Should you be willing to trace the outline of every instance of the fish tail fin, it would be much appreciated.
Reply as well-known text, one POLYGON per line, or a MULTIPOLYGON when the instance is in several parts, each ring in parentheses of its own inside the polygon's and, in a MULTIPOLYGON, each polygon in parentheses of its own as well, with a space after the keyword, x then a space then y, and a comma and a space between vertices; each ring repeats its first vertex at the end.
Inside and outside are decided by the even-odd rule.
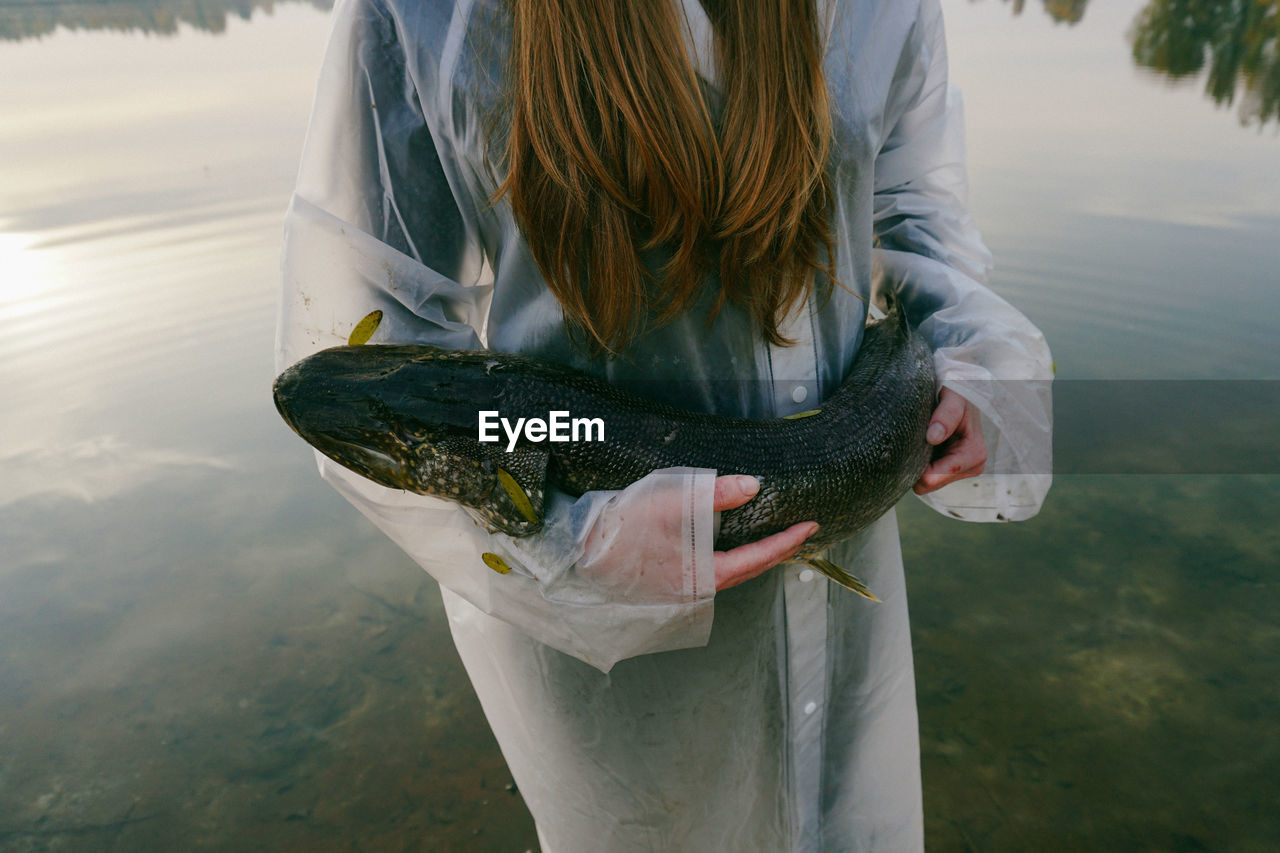
POLYGON ((852 591, 874 602, 881 602, 861 580, 855 577, 827 559, 819 557, 807 557, 799 560, 843 587, 852 591))
POLYGON ((899 296, 892 288, 886 287, 883 293, 883 297, 886 304, 886 312, 883 321, 890 324, 904 337, 908 336, 910 329, 906 310, 899 296))

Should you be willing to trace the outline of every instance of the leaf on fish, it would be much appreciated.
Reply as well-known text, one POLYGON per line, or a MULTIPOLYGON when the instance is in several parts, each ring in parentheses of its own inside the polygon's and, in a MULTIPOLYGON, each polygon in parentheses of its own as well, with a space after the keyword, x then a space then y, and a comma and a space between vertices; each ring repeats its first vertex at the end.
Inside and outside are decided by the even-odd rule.
POLYGON ((517 509, 529 522, 537 524, 540 520, 527 494, 511 474, 499 467, 497 474, 499 481, 517 509))

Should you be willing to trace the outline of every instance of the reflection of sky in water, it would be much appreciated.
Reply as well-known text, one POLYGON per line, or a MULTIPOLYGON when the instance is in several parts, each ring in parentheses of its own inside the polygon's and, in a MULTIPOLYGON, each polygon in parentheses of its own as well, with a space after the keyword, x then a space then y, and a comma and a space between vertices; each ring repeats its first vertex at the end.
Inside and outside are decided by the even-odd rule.
POLYGON ((190 423, 193 409, 235 423, 235 414, 262 408, 242 387, 246 374, 268 382, 278 231, 326 27, 323 15, 286 6, 276 16, 236 27, 223 39, 191 34, 163 39, 75 33, 0 47, 0 76, 7 81, 6 121, 0 124, 1 262, 6 273, 0 297, 0 358, 5 363, 6 406, 0 418, 10 453, 36 447, 54 454, 67 444, 114 436, 117 454, 136 444, 210 452, 217 435, 190 423))
POLYGON ((1143 2, 1091 3, 1082 21, 1069 28, 1039 13, 1013 18, 1003 4, 947 4, 953 75, 966 94, 973 207, 997 259, 996 285, 1043 326, 1063 377, 1280 378, 1280 358, 1273 343, 1280 328, 1280 293, 1268 285, 1280 263, 1280 141, 1275 128, 1241 130, 1230 111, 1215 109, 1202 95, 1197 81, 1178 86, 1133 66, 1127 32, 1143 2))
MULTIPOLYGON (((278 237, 327 24, 312 8, 293 5, 230 24, 218 38, 184 28, 175 38, 63 31, 39 40, 0 42, 0 505, 0 846, 178 849, 199 841, 221 847, 439 844, 440 849, 521 850, 534 842, 452 652, 430 582, 317 479, 307 453, 278 421, 268 399, 278 237)), ((957 526, 908 503, 902 517, 913 593, 931 849, 1037 849, 1052 839, 1078 849, 1263 849, 1280 831, 1274 822, 1277 674, 1275 477, 1064 477, 1040 519, 1012 527, 957 526)), ((1204 99, 1202 82, 1174 85, 1133 67, 1126 33, 1142 2, 1092 3, 1078 25, 1057 25, 1034 7, 1015 19, 1006 4, 947 2, 955 77, 967 96, 974 207, 998 259, 996 286, 1045 328, 1063 377, 1278 378, 1280 143, 1274 128, 1240 128, 1233 113, 1204 99)))

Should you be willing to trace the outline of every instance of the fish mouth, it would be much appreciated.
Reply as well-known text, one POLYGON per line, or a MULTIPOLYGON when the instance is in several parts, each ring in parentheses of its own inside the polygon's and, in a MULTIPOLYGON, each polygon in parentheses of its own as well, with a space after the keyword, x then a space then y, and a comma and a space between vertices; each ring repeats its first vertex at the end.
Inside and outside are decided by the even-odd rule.
POLYGON ((404 489, 409 488, 408 480, 411 467, 406 461, 376 446, 322 433, 307 435, 300 434, 309 443, 327 457, 343 466, 355 471, 376 482, 389 488, 404 489))

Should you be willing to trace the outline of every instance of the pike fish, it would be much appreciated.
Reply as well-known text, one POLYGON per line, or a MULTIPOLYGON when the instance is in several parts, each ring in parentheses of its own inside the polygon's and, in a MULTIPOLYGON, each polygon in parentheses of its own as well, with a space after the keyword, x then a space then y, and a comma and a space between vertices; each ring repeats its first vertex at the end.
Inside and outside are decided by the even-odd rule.
POLYGON ((693 412, 628 393, 585 373, 527 356, 486 351, 447 350, 425 345, 372 345, 337 347, 318 352, 285 370, 274 382, 275 405, 292 430, 331 459, 385 486, 457 501, 492 530, 519 537, 541 530, 548 486, 576 495, 587 491, 622 489, 653 471, 679 465, 714 469, 720 474, 750 474, 761 482, 758 495, 743 506, 723 513, 715 547, 727 550, 810 520, 821 525, 795 558, 847 588, 874 599, 863 583, 822 556, 825 550, 865 528, 891 508, 919 478, 932 454, 924 436, 937 398, 931 349, 894 302, 886 317, 865 327, 863 342, 840 387, 814 411, 787 418, 760 420, 693 412), (480 442, 479 411, 497 411, 511 423, 557 411, 604 422, 604 441, 532 441, 523 434, 508 451, 508 441, 480 442))

